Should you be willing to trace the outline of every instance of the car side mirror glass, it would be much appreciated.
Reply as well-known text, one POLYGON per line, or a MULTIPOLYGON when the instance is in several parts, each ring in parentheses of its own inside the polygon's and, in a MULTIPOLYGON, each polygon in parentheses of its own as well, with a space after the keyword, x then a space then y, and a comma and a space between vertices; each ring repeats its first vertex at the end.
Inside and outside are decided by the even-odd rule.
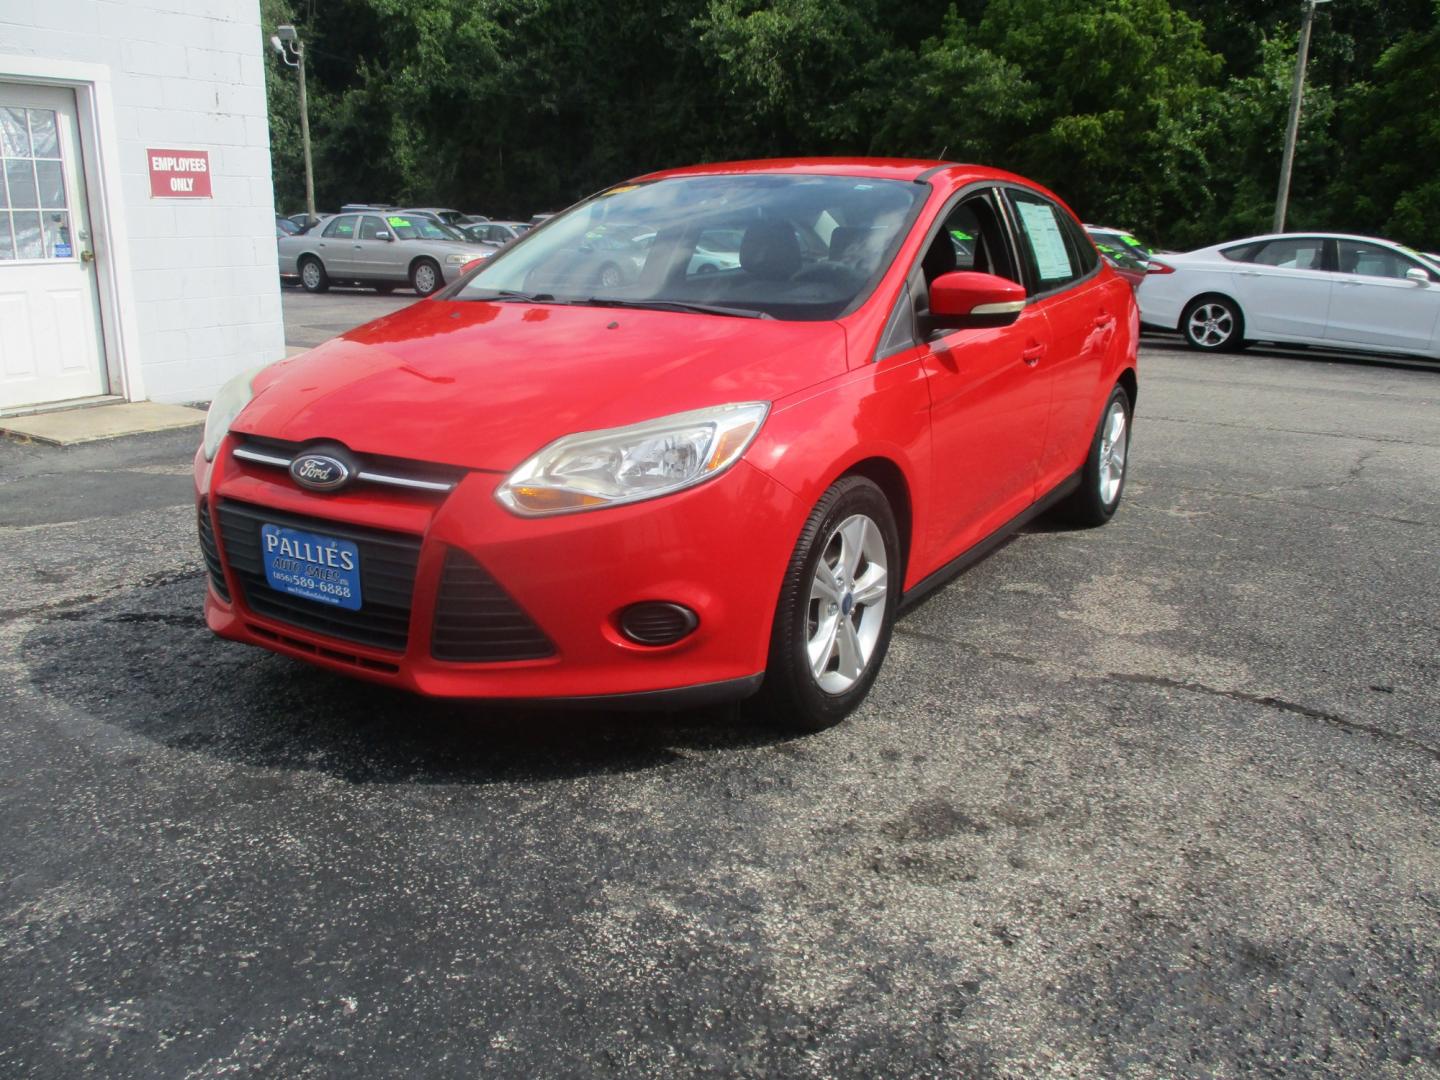
POLYGON ((1406 278, 1410 280, 1423 284, 1429 284, 1432 279, 1428 272, 1422 268, 1418 267, 1410 267, 1406 273, 1406 278))
POLYGON ((1022 285, 996 275, 972 271, 955 271, 939 275, 930 283, 928 327, 931 331, 1006 326, 1015 322, 1023 311, 1026 303, 1026 291, 1022 285))

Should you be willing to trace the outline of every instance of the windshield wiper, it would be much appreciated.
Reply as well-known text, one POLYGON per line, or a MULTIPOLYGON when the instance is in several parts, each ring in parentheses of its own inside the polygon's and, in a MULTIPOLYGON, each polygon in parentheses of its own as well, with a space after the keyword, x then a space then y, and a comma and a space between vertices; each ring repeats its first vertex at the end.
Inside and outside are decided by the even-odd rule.
POLYGON ((773 319, 769 313, 755 309, 660 299, 648 300, 599 297, 579 298, 569 302, 581 306, 614 307, 673 311, 710 314, 732 317, 759 319, 773 319))
POLYGON ((527 293, 520 291, 504 289, 489 290, 496 295, 469 298, 481 302, 514 301, 548 303, 567 303, 570 301, 558 301, 553 294, 545 293, 527 293))

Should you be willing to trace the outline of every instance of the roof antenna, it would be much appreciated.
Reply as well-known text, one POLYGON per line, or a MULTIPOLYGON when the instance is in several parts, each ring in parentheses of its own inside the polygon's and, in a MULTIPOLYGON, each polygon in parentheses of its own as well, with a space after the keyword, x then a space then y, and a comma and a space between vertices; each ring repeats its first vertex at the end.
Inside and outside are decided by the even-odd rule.
POLYGON ((948 149, 948 144, 945 144, 938 156, 939 160, 944 160, 948 149))

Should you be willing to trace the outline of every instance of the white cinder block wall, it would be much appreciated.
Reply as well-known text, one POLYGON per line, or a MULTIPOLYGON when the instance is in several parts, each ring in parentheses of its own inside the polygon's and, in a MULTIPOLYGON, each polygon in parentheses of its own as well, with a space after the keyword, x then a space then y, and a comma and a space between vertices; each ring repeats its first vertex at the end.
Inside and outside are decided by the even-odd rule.
POLYGON ((205 400, 231 375, 285 355, 278 281, 263 52, 270 27, 262 33, 258 0, 0 0, 0 53, 108 66, 119 161, 110 164, 120 175, 138 351, 145 398, 174 402, 205 400), (151 199, 146 156, 147 147, 209 150, 213 192, 212 199, 151 199))

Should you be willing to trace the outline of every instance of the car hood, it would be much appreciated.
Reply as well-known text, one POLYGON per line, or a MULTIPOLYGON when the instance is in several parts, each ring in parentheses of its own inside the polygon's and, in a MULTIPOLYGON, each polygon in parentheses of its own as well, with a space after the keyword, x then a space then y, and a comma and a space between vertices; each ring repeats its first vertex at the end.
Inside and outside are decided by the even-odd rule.
POLYGON ((547 443, 569 433, 621 426, 692 409, 735 402, 777 400, 846 370, 845 336, 839 323, 778 321, 647 310, 434 300, 420 303, 356 329, 297 358, 266 368, 255 380, 256 396, 232 426, 238 432, 295 442, 335 439, 357 452, 507 472, 547 443))

